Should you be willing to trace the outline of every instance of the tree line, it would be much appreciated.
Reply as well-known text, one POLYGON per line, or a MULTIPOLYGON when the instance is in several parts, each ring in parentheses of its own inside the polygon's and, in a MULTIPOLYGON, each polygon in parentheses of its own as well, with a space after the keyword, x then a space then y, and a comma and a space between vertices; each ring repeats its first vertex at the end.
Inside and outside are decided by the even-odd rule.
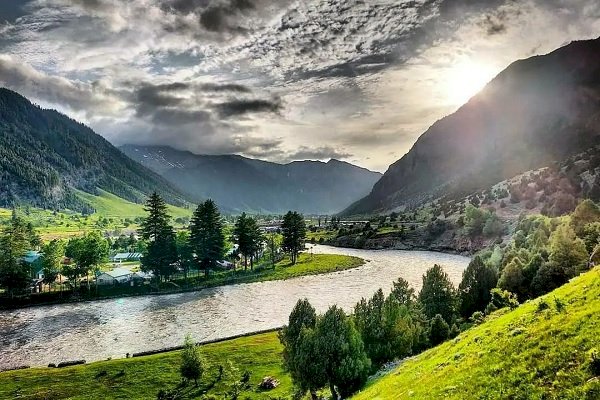
POLYGON ((219 268, 219 263, 225 259, 231 241, 237 245, 237 249, 231 253, 234 258, 241 256, 244 261, 244 269, 254 269, 254 263, 267 251, 272 268, 279 259, 280 249, 288 254, 292 263, 296 262, 300 251, 304 249, 306 228, 303 215, 291 210, 284 216, 279 233, 264 234, 256 219, 243 213, 236 218, 231 237, 227 237, 224 219, 213 201, 209 199, 198 205, 193 214, 187 229, 176 232, 172 224, 166 203, 159 194, 153 193, 145 203, 146 217, 140 220, 139 240, 133 235, 114 239, 106 238, 98 231, 93 231, 65 241, 56 239, 43 244, 31 223, 27 223, 14 212, 10 222, 5 226, 0 234, 0 286, 11 296, 24 292, 32 283, 32 276, 39 270, 43 271, 43 283, 51 285, 61 276, 66 277, 73 289, 77 289, 79 282, 86 278, 86 287, 90 288, 90 275, 97 276, 103 263, 107 263, 110 249, 133 248, 142 253, 141 268, 143 272, 151 272, 158 282, 168 280, 177 272, 182 271, 186 279, 191 269, 202 270, 207 276, 210 270, 219 268), (41 256, 34 266, 24 261, 28 250, 40 250, 41 256))
MULTIPOLYGON (((180 267, 186 277, 191 268, 204 271, 206 277, 210 270, 219 267, 218 263, 225 259, 228 248, 228 243, 223 219, 215 202, 209 199, 199 205, 193 213, 188 229, 176 233, 170 222, 171 218, 167 211, 167 205, 157 193, 153 193, 146 202, 145 209, 148 215, 141 223, 139 234, 148 243, 142 258, 142 270, 153 273, 158 280, 168 279, 180 267)), ((266 247, 271 256, 271 264, 274 266, 280 245, 280 239, 274 234, 266 235, 261 229, 256 219, 243 213, 236 218, 232 233, 232 240, 238 247, 232 253, 232 257, 242 256, 245 269, 254 269, 254 263, 259 259, 266 247)), ((289 211, 283 218, 281 227, 281 249, 289 254, 292 264, 296 263, 300 251, 304 249, 306 234, 305 217, 294 211, 289 211)))

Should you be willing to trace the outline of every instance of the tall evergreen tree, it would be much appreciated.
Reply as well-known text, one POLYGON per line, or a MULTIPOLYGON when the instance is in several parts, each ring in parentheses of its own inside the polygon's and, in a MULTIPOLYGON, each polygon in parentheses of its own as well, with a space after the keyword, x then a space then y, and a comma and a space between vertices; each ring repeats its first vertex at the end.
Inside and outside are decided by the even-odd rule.
POLYGON ((31 246, 30 239, 31 238, 29 230, 23 220, 13 213, 13 217, 9 225, 5 228, 3 233, 0 237, 0 286, 5 288, 11 296, 17 291, 22 290, 26 288, 30 278, 30 273, 29 266, 25 263, 23 258, 28 250, 31 246))
POLYGON ((290 254, 292 264, 295 264, 297 260, 299 252, 304 249, 306 234, 306 227, 304 218, 300 213, 289 211, 284 217, 281 227, 283 238, 282 246, 285 251, 290 254))
POLYGON ((195 211, 192 218, 190 228, 190 247, 195 255, 194 259, 199 268, 204 270, 207 277, 210 269, 215 267, 217 262, 223 259, 225 254, 225 237, 223 229, 223 223, 216 204, 210 199, 199 205, 195 211))
POLYGON ((151 271, 159 281, 170 276, 174 270, 174 265, 178 260, 177 249, 174 230, 170 222, 171 218, 167 211, 167 206, 163 199, 155 191, 148 199, 144 208, 148 215, 142 222, 140 228, 139 233, 148 243, 142 258, 142 270, 146 272, 151 271))
POLYGON ((423 277, 423 285, 418 297, 420 303, 426 316, 431 319, 440 314, 448 324, 451 324, 454 318, 456 306, 456 300, 455 289, 447 274, 442 270, 441 266, 437 265, 429 269, 423 277))
POLYGON ((144 209, 149 214, 141 223, 139 231, 140 235, 146 240, 151 241, 155 240, 165 233, 165 231, 171 228, 170 223, 170 217, 167 211, 168 209, 166 204, 158 193, 154 192, 147 200, 144 209))
POLYGON ((313 330, 317 321, 316 311, 308 301, 309 300, 305 299, 297 302, 289 317, 288 325, 284 326, 279 334, 279 338, 284 347, 283 354, 283 362, 286 369, 290 374, 294 383, 303 393, 310 391, 312 399, 318 399, 316 391, 325 385, 326 381, 322 371, 318 371, 319 367, 315 361, 315 356, 316 350, 313 338, 313 330))
POLYGON ((458 291, 460 303, 459 309, 461 314, 464 318, 469 318, 475 311, 483 311, 489 303, 491 299, 490 290, 497 286, 498 276, 495 268, 487 266, 479 256, 476 256, 469 264, 463 274, 462 280, 459 286, 458 291))

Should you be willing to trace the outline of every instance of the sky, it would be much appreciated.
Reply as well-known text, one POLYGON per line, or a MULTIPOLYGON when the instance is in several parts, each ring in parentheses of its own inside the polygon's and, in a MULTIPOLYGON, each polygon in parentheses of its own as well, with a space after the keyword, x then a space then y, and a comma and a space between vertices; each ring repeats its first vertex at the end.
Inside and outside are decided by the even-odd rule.
POLYGON ((114 144, 166 145, 200 154, 237 154, 279 162, 306 159, 340 159, 382 172, 408 151, 419 136, 434 122, 457 109, 512 61, 549 52, 574 40, 600 37, 600 2, 594 0, 130 0, 0 0, 0 85, 17 91, 43 107, 54 108, 86 124, 114 144))

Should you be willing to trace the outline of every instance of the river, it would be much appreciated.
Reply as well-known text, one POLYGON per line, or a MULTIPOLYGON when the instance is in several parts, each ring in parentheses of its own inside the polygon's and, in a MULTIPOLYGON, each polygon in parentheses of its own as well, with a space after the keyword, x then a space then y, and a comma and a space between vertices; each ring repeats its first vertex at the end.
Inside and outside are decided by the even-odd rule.
POLYGON ((403 276, 416 290, 420 289, 423 272, 435 264, 440 264, 457 286, 469 261, 466 257, 424 251, 364 250, 314 246, 312 252, 354 255, 369 261, 359 268, 327 274, 301 277, 287 280, 226 286, 179 294, 136 297, 35 307, 9 311, 0 311, 0 368, 23 365, 39 366, 63 361, 81 359, 91 361, 125 356, 125 354, 180 345, 186 333, 191 333, 196 341, 216 339, 281 326, 287 322, 288 315, 298 299, 306 297, 321 313, 334 303, 349 311, 363 297, 369 297, 379 288, 389 291, 394 280, 403 276))

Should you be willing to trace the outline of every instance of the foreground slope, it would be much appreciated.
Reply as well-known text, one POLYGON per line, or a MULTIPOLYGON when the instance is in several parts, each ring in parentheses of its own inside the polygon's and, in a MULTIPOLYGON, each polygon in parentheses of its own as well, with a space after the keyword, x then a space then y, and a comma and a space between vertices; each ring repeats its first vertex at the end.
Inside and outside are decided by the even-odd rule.
POLYGON ((408 360, 395 370, 372 384, 354 397, 357 400, 398 399, 435 399, 439 398, 466 399, 600 399, 600 377, 594 377, 590 367, 590 349, 600 350, 600 267, 574 279, 570 283, 540 298, 525 304, 513 311, 503 310, 491 315, 486 322, 463 333, 455 339, 408 360), (548 305, 547 309, 540 305, 541 301, 548 305))
POLYGON ((17 93, 0 87, 0 206, 12 206, 16 204, 28 204, 50 209, 65 208, 83 210, 90 207, 73 189, 77 189, 96 195, 99 188, 132 202, 141 203, 151 191, 159 191, 171 204, 185 204, 181 195, 157 174, 130 159, 91 129, 53 110, 42 109, 17 93))
POLYGON ((161 175, 180 191, 188 193, 196 202, 211 197, 223 209, 238 212, 242 211, 272 213, 282 213, 291 209, 310 214, 329 214, 338 212, 353 202, 369 193, 381 174, 341 161, 331 159, 328 163, 316 161, 298 161, 286 164, 280 164, 234 155, 199 155, 165 146, 145 146, 125 145, 120 148, 128 156, 161 175))
POLYGON ((369 195, 346 209, 345 214, 364 214, 392 209, 400 206, 420 204, 427 199, 454 192, 466 194, 489 186, 523 172, 545 166, 582 151, 598 143, 600 136, 600 39, 574 42, 549 54, 515 62, 502 72, 477 95, 455 113, 438 121, 421 136, 410 151, 390 167, 369 195))

